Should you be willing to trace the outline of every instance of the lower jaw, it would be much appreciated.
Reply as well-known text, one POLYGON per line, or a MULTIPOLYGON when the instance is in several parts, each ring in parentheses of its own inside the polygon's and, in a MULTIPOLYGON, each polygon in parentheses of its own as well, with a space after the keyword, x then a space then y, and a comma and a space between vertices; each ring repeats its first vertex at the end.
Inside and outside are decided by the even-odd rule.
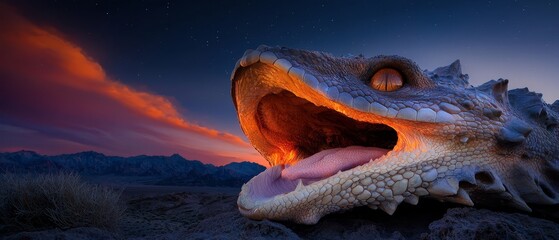
POLYGON ((295 191, 301 186, 308 185, 321 180, 329 178, 337 173, 342 172, 373 161, 383 156, 391 150, 373 147, 350 146, 343 148, 337 148, 325 150, 317 153, 290 166, 278 165, 270 168, 253 178, 248 186, 248 197, 253 201, 264 201, 279 195, 286 194, 295 191))

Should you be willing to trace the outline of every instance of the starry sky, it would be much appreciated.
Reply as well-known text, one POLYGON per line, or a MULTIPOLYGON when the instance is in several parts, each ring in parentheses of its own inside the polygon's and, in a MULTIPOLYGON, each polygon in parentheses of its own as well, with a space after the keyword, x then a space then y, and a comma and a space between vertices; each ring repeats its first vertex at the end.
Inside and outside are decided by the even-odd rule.
POLYGON ((457 59, 461 59, 463 72, 469 74, 472 86, 493 79, 508 78, 511 88, 528 86, 530 90, 543 93, 545 101, 552 102, 559 98, 559 80, 559 3, 552 1, 381 1, 139 1, 2 0, 0 4, 0 102, 0 151, 27 149, 49 154, 93 150, 114 155, 163 154, 179 153, 185 157, 219 165, 234 161, 252 161, 265 164, 261 157, 254 151, 240 130, 230 95, 230 75, 235 63, 245 50, 263 44, 324 51, 337 55, 360 54, 367 56, 397 54, 414 60, 425 70, 449 64, 457 59))

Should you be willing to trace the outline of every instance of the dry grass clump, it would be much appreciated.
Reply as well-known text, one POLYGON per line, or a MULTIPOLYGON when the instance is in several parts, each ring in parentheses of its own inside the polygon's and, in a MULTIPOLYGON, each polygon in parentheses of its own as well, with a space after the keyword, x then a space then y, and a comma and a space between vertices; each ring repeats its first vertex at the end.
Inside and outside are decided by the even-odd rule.
POLYGON ((124 213, 125 207, 120 200, 120 193, 108 188, 84 183, 77 174, 61 173, 57 174, 33 175, 22 175, 8 174, 0 175, 0 218, 4 223, 18 228, 22 230, 35 230, 49 228, 55 228, 94 227, 108 229, 115 229, 124 213))

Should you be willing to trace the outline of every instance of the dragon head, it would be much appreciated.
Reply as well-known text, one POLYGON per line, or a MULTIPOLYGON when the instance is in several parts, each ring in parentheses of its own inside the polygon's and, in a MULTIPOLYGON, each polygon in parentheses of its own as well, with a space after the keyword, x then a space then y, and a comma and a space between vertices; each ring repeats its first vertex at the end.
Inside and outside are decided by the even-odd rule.
POLYGON ((504 206, 529 212, 534 207, 559 203, 559 143, 557 125, 559 103, 548 105, 542 101, 541 95, 523 89, 507 90, 508 80, 493 80, 477 87, 469 86, 467 75, 462 74, 459 61, 432 71, 422 71, 414 62, 398 56, 356 57, 334 57, 325 53, 276 47, 261 46, 255 50, 248 50, 238 62, 232 74, 232 95, 242 129, 252 144, 270 164, 269 168, 244 185, 238 199, 239 210, 245 216, 255 219, 292 220, 299 223, 314 224, 325 214, 364 205, 392 214, 402 202, 417 204, 420 198, 430 198, 467 205, 504 206))

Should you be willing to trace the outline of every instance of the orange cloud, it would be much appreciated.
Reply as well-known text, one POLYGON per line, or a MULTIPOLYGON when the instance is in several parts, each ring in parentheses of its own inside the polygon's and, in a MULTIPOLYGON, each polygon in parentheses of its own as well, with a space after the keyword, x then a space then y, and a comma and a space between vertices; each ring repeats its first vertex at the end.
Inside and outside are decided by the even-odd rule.
POLYGON ((185 120, 169 100, 162 96, 137 90, 109 78, 100 65, 88 57, 82 49, 66 40, 53 30, 48 30, 32 23, 14 13, 13 9, 2 5, 0 12, 0 92, 0 134, 7 137, 0 140, 0 150, 27 148, 47 153, 56 153, 91 149, 109 154, 127 155, 142 154, 169 154, 177 152, 182 154, 186 157, 220 165, 233 161, 247 160, 267 164, 248 143, 236 135, 191 123, 185 120))

